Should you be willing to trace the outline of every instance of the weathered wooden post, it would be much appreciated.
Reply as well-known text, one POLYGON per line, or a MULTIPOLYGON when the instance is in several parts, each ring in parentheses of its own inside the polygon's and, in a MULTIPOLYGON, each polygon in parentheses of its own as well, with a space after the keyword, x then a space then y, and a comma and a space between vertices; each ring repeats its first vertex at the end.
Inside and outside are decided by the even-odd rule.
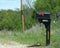
POLYGON ((23 9, 23 0, 21 0, 21 10, 22 22, 22 32, 24 32, 24 20, 23 9))

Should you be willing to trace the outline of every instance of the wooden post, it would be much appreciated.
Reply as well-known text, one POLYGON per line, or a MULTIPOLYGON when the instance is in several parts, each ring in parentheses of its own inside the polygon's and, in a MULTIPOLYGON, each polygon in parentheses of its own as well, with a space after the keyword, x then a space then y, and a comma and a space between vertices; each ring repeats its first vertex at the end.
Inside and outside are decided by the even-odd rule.
POLYGON ((23 9, 23 1, 21 0, 21 10, 22 22, 22 32, 24 32, 24 20, 23 9))

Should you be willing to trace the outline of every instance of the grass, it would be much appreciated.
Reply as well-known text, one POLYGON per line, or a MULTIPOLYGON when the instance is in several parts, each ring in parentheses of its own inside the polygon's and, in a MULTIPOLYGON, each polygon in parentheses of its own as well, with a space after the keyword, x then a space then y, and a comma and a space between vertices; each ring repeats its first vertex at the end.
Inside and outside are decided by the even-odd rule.
POLYGON ((0 40, 1 42, 14 41, 19 42, 21 44, 42 44, 43 45, 42 48, 60 48, 60 22, 55 22, 57 23, 51 23, 51 44, 50 45, 46 47, 45 45, 46 41, 45 43, 46 39, 46 35, 45 32, 46 34, 44 26, 40 27, 38 26, 40 25, 35 25, 37 26, 30 28, 32 29, 26 30, 23 34, 22 32, 18 32, 14 31, 15 32, 9 31, 0 31, 0 40))

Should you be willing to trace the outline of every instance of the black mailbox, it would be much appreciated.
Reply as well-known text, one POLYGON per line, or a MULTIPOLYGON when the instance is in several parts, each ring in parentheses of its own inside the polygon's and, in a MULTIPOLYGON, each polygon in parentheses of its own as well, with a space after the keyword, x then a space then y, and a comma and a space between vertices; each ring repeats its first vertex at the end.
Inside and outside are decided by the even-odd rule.
POLYGON ((51 21, 50 20, 50 13, 48 12, 37 12, 36 15, 37 18, 40 23, 47 22, 51 21))
POLYGON ((50 13, 48 12, 38 12, 37 11, 36 16, 39 22, 44 24, 46 29, 46 45, 49 45, 50 43, 50 24, 51 20, 50 17, 50 13))

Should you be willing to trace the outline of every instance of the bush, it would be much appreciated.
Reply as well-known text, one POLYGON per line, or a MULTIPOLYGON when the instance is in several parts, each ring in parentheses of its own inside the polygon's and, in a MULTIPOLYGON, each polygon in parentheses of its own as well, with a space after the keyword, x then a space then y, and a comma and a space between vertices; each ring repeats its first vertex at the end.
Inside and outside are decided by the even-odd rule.
MULTIPOLYGON (((1 10, 0 13, 0 30, 6 29, 9 30, 20 30, 21 32, 22 28, 21 17, 21 15, 20 11, 12 10, 1 10)), ((30 13, 31 14, 26 15, 28 14, 25 14, 25 29, 31 28, 32 26, 35 22, 36 21, 32 19, 32 14, 30 13), (28 16, 28 17, 27 18, 27 16, 28 16)))

